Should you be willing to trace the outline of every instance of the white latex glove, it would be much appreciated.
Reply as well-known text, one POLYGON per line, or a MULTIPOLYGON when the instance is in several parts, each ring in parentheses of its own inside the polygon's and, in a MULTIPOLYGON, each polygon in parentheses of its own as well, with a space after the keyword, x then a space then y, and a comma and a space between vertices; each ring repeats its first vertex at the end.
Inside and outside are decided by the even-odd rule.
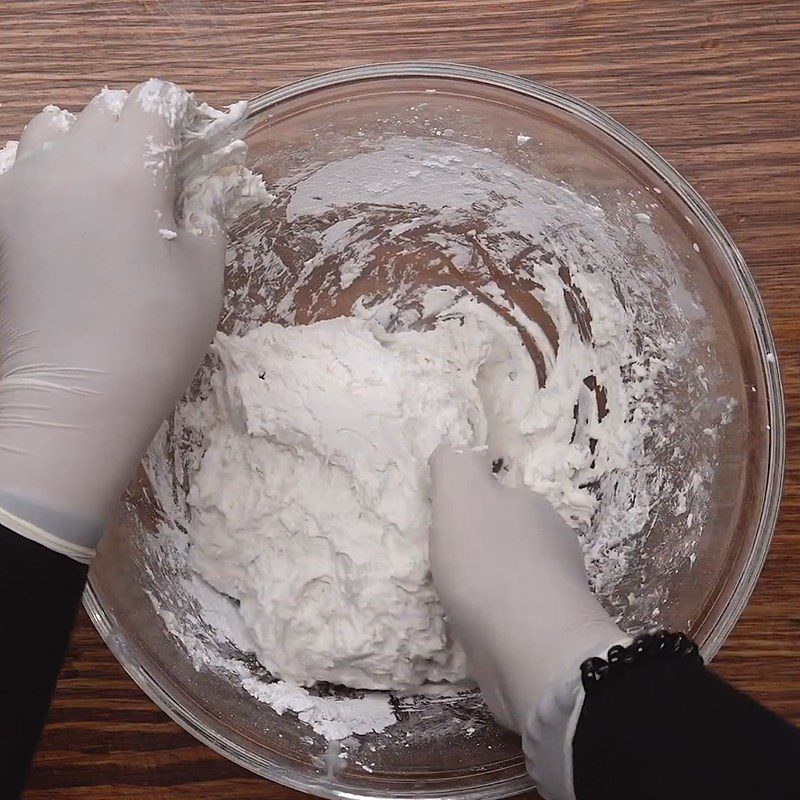
POLYGON ((604 656, 612 645, 629 642, 589 590, 584 562, 576 535, 545 498, 525 488, 509 489, 493 476, 488 454, 440 447, 431 458, 433 514, 430 548, 431 572, 451 629, 465 649, 471 676, 478 682, 488 707, 502 724, 522 735, 529 768, 542 795, 549 800, 574 798, 572 783, 572 738, 583 699, 579 669, 582 662, 591 656, 604 656))
POLYGON ((30 122, 20 142, 15 163, 0 181, 0 523, 80 562, 90 560, 103 528, 149 442, 191 380, 214 335, 221 302, 225 240, 220 230, 190 232, 176 226, 174 157, 179 144, 180 115, 190 95, 172 84, 151 80, 130 94, 103 91, 77 117, 51 107, 30 122))

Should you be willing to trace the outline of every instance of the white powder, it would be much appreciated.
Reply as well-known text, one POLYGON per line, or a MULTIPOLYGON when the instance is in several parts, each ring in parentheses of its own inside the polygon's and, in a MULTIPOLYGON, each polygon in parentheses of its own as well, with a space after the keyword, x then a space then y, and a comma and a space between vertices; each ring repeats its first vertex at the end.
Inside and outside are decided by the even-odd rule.
POLYGON ((146 112, 157 114, 163 118, 171 129, 184 128, 188 110, 192 103, 192 95, 175 84, 165 82, 159 79, 151 78, 143 84, 138 95, 139 104, 146 112))
POLYGON ((18 142, 14 141, 8 141, 4 147, 0 151, 0 175, 1 175, 10 169, 14 162, 17 154, 18 142))
POLYGON ((247 148, 243 141, 235 140, 208 154, 202 156, 194 171, 185 177, 179 199, 179 206, 184 223, 191 229, 203 230, 220 223, 224 228, 251 208, 268 202, 271 197, 267 191, 262 177, 252 172, 246 165, 247 148))
POLYGON ((71 129, 77 118, 75 114, 67 110, 58 107, 54 105, 48 105, 43 110, 52 114, 52 123, 56 128, 62 132, 66 132, 71 129))
POLYGON ((383 731, 397 721, 386 694, 376 692, 360 698, 317 697, 296 684, 279 681, 271 684, 259 683, 252 693, 255 698, 268 704, 279 714, 289 711, 296 713, 299 719, 309 725, 313 731, 329 740, 341 740, 351 736, 383 731))
MULTIPOLYGON (((164 607, 160 599, 150 592, 151 601, 170 631, 179 638, 197 669, 211 669, 232 676, 256 701, 268 704, 279 716, 290 710, 316 733, 328 740, 343 740, 353 735, 382 731, 397 721, 387 694, 375 692, 362 697, 319 697, 296 684, 284 681, 266 682, 253 675, 250 669, 239 660, 219 655, 199 631, 195 622, 183 619, 164 607)), ((252 650, 253 645, 236 608, 228 599, 194 576, 190 581, 192 593, 199 605, 199 611, 218 643, 225 642, 233 644, 242 651, 252 650)), ((164 561, 168 563, 172 560, 168 555, 164 561)))
POLYGON ((111 89, 105 85, 99 94, 101 99, 114 116, 119 120, 129 93, 125 90, 119 90, 111 89))

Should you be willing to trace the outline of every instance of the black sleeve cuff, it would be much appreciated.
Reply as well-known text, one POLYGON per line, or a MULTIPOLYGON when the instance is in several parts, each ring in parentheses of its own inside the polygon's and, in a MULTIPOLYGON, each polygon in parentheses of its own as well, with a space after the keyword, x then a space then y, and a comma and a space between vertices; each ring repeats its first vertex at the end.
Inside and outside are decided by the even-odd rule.
POLYGON ((5 644, 3 656, 0 660, 0 797, 15 798, 20 794, 43 727, 60 668, 64 658, 86 580, 88 567, 0 526, 0 628, 3 632, 5 644))
POLYGON ((645 658, 615 670, 589 685, 573 742, 573 771, 576 800, 706 800, 710 798, 745 800, 760 797, 781 800, 798 797, 797 781, 800 768, 800 732, 745 695, 738 692, 704 667, 700 658, 645 658))

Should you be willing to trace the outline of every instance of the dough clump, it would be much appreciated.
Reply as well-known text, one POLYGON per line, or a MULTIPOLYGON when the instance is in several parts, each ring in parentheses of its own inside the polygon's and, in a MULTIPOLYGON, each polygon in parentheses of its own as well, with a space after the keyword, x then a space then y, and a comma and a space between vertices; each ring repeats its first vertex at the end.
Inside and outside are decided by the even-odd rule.
POLYGON ((293 328, 266 323, 237 338, 219 333, 214 348, 220 362, 209 396, 199 410, 206 448, 190 489, 189 502, 193 510, 190 557, 192 566, 216 589, 236 599, 260 661, 277 676, 304 685, 327 681, 365 689, 411 688, 429 681, 458 681, 466 676, 464 652, 448 635, 441 607, 431 582, 428 559, 430 454, 443 441, 455 446, 480 446, 486 444, 486 420, 477 383, 479 370, 492 353, 493 333, 475 317, 441 320, 433 330, 389 333, 361 319, 341 318, 293 328))

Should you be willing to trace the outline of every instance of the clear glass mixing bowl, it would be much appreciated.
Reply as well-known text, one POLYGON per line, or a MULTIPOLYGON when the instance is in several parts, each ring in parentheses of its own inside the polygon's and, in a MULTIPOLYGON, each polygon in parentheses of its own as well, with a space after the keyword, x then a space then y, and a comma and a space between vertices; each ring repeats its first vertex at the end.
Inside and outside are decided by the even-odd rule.
MULTIPOLYGON (((667 492, 653 498, 648 522, 636 538, 633 557, 607 601, 630 627, 658 625, 691 631, 707 660, 717 652, 745 606, 766 555, 779 504, 784 456, 784 423, 780 379, 764 309, 741 255, 706 203, 665 161, 614 120, 581 102, 535 83, 475 68, 442 64, 395 64, 347 70, 317 77, 264 94, 251 102, 250 160, 276 190, 276 202, 242 218, 232 236, 222 330, 241 331, 264 319, 283 319, 277 301, 304 274, 293 322, 303 322, 348 312, 357 296, 389 290, 397 274, 435 283, 431 263, 453 267, 450 238, 478 246, 475 230, 443 230, 443 238, 406 236, 399 250, 384 231, 426 211, 381 198, 393 175, 354 172, 342 202, 359 208, 370 221, 362 240, 371 268, 348 289, 320 301, 319 289, 338 265, 319 255, 320 236, 343 218, 334 208, 313 210, 315 198, 306 198, 306 212, 289 219, 285 209, 297 187, 318 169, 398 143, 417 142, 427 158, 448 153, 479 153, 510 166, 490 177, 490 195, 503 195, 503 180, 519 171, 592 201, 616 230, 627 267, 615 276, 627 296, 648 307, 648 319, 664 322, 682 343, 683 377, 660 388, 660 401, 671 405, 678 455, 658 452, 665 473, 684 480, 699 460, 712 468, 692 517, 667 492)), ((126 495, 119 514, 92 567, 84 604, 114 654, 144 691, 178 723, 215 750, 256 773, 295 788, 325 797, 504 797, 529 788, 517 739, 493 725, 474 694, 397 703, 398 723, 384 733, 361 736, 346 745, 352 757, 341 759, 291 713, 279 715, 224 674, 194 666, 191 655, 169 630, 194 613, 192 601, 175 588, 176 577, 186 572, 179 560, 160 560, 150 545, 157 527, 166 521, 181 525, 155 496, 144 468, 126 495)), ((172 459, 164 476, 177 508, 182 508, 186 487, 185 443, 173 441, 168 426, 159 446, 172 459)), ((449 168, 437 202, 446 204, 460 172, 449 168)), ((523 310, 531 291, 521 281, 507 289, 523 310)), ((479 229, 487 207, 476 204, 472 226, 479 229)), ((258 665, 242 653, 242 666, 259 676, 258 665)), ((435 213, 428 216, 427 235, 441 222, 435 213)), ((204 391, 201 375, 191 393, 204 391)))

